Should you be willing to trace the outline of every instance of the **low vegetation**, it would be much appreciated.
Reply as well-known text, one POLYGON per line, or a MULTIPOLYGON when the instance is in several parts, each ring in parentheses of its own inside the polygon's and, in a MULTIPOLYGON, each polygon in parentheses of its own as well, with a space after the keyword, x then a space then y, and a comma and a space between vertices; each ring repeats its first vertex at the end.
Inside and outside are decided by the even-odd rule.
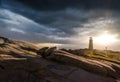
POLYGON ((108 51, 102 50, 95 50, 94 49, 93 54, 89 53, 89 50, 87 49, 79 49, 73 50, 69 49, 71 50, 61 49, 62 50, 66 51, 73 54, 80 56, 82 56, 86 57, 86 56, 90 58, 99 59, 101 59, 113 62, 118 63, 120 64, 120 52, 118 51, 106 50, 108 51))

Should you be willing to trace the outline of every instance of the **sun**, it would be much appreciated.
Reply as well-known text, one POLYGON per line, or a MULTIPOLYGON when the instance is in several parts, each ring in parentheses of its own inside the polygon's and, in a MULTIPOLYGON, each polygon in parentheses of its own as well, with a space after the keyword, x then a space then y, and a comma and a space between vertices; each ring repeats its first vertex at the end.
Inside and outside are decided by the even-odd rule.
POLYGON ((102 45, 107 45, 115 43, 117 40, 116 36, 117 37, 118 36, 110 34, 107 32, 103 33, 103 34, 98 36, 94 38, 95 43, 102 45))

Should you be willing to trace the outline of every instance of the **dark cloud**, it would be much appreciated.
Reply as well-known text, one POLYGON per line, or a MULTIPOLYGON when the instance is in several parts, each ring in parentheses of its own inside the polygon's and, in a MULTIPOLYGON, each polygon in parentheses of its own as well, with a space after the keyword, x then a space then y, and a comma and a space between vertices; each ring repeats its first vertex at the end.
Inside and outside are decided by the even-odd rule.
POLYGON ((107 9, 120 9, 120 4, 119 6, 120 0, 16 0, 14 1, 18 1, 29 6, 30 7, 41 10, 54 10, 63 9, 69 7, 81 8, 88 9, 104 9, 102 8, 107 9))
POLYGON ((46 26, 39 23, 37 23, 33 21, 32 20, 20 15, 13 12, 9 10, 5 9, 0 9, 0 16, 2 16, 2 18, 0 18, 0 19, 2 23, 0 23, 0 34, 6 37, 10 37, 16 39, 23 40, 35 43, 43 42, 60 43, 69 43, 65 38, 65 36, 63 40, 63 37, 59 37, 63 34, 65 34, 61 32, 63 31, 61 31, 57 28, 50 28, 46 26))
POLYGON ((118 4, 119 0, 70 0, 33 0, 2 0, 2 5, 0 9, 0 35, 13 38, 16 39, 23 40, 35 43, 55 43, 64 44, 63 46, 69 47, 70 46, 75 48, 76 47, 80 47, 79 44, 82 47, 85 47, 89 36, 96 36, 100 34, 105 31, 109 31, 111 33, 120 35, 120 29, 119 27, 120 25, 119 6, 118 4))

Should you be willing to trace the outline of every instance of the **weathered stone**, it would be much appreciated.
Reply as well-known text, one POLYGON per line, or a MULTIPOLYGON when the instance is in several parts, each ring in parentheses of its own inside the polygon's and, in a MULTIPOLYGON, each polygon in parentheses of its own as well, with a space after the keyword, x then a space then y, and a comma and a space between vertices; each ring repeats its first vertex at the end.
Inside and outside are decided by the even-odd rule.
POLYGON ((43 47, 45 48, 40 49, 37 53, 43 57, 43 58, 47 58, 47 57, 51 56, 54 51, 55 49, 56 51, 56 47, 50 47, 52 48, 47 47, 43 47))
POLYGON ((57 50, 55 51, 51 54, 48 54, 50 55, 45 58, 50 59, 51 59, 64 64, 73 66, 77 67, 82 68, 90 72, 95 73, 99 75, 116 78, 116 79, 120 78, 120 70, 119 72, 120 66, 116 64, 111 62, 105 61, 106 62, 105 64, 100 61, 90 59, 79 56, 77 56, 73 54, 71 54, 67 52, 61 50, 57 50))
POLYGON ((38 50, 37 54, 42 56, 43 58, 47 57, 45 55, 46 53, 45 52, 50 48, 48 47, 43 47, 45 48, 40 48, 42 49, 38 50))
POLYGON ((0 40, 0 45, 5 43, 3 39, 1 37, 0 40))
POLYGON ((51 47, 53 48, 49 48, 45 53, 46 55, 46 59, 47 58, 53 55, 55 50, 56 50, 56 47, 51 47))

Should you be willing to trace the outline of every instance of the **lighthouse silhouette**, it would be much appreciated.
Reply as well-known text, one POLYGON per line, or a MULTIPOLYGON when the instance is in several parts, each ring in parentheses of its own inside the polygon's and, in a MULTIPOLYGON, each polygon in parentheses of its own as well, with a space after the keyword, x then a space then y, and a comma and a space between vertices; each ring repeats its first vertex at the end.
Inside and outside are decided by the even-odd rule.
POLYGON ((92 56, 93 52, 93 38, 91 36, 89 39, 89 54, 91 54, 92 56))
POLYGON ((89 50, 93 50, 93 39, 94 38, 90 37, 89 42, 89 50))

